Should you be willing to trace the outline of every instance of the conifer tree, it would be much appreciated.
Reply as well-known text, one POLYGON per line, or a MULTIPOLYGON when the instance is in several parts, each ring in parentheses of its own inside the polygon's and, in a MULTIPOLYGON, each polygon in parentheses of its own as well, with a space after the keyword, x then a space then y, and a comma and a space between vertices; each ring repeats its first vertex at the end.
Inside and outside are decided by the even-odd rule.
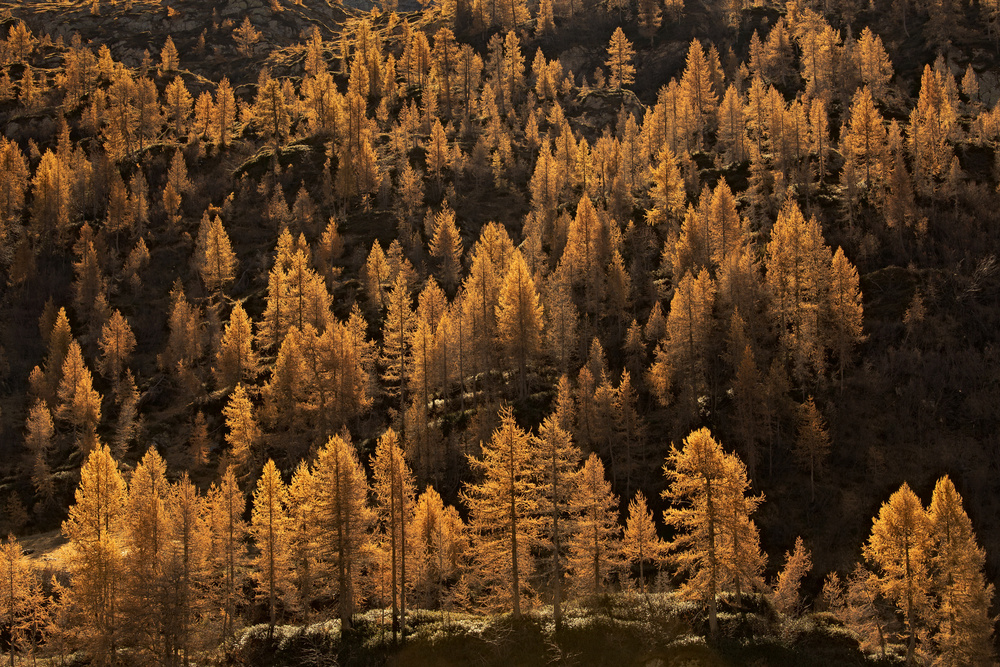
POLYGON ((838 247, 831 260, 829 294, 825 309, 828 346, 837 354, 837 367, 843 389, 843 370, 850 362, 853 348, 864 339, 863 328, 863 313, 862 296, 859 285, 859 277, 856 269, 846 257, 842 248, 838 247))
POLYGON ((931 577, 934 602, 933 620, 937 628, 933 636, 940 664, 952 666, 990 663, 995 653, 992 642, 993 622, 988 614, 995 587, 986 583, 983 573, 986 552, 978 545, 969 518, 964 510, 962 500, 947 474, 936 482, 928 511, 930 547, 929 552, 929 573, 931 577))
POLYGON ((707 365, 709 357, 709 346, 712 329, 712 310, 715 298, 715 285, 705 268, 696 277, 687 273, 681 278, 673 297, 667 319, 667 334, 666 361, 676 382, 682 386, 689 416, 693 416, 697 399, 707 388, 707 365))
POLYGON ((211 537, 209 564, 210 573, 209 578, 210 596, 216 608, 222 615, 222 636, 228 639, 235 631, 244 573, 247 562, 246 543, 247 526, 243 518, 246 507, 246 497, 240 488, 234 467, 230 463, 217 484, 213 484, 208 493, 208 532, 211 537))
POLYGON ((203 215, 200 225, 194 259, 195 264, 201 276, 205 286, 213 294, 223 289, 234 279, 237 262, 235 254, 232 250, 230 240, 222 224, 221 218, 217 215, 210 219, 208 212, 203 215))
POLYGON ((686 437, 681 449, 672 447, 663 469, 669 485, 662 496, 675 504, 664 512, 664 523, 680 531, 666 547, 678 570, 689 575, 680 590, 682 595, 708 600, 710 633, 715 637, 718 632, 716 597, 726 584, 732 582, 739 596, 741 583, 758 579, 763 568, 763 557, 760 553, 756 528, 750 516, 762 499, 745 496, 748 485, 743 466, 736 455, 727 455, 707 429, 702 428, 686 437))
POLYGON ((810 472, 810 486, 811 500, 815 503, 815 478, 817 470, 822 470, 830 448, 830 439, 822 416, 814 402, 811 395, 799 408, 799 427, 795 450, 803 466, 808 468, 810 472))
POLYGON ((103 375, 117 385, 123 369, 136 345, 135 337, 127 321, 117 308, 102 329, 102 334, 99 343, 102 353, 99 366, 103 375))
POLYGON ((650 40, 652 46, 655 35, 659 28, 662 22, 662 16, 661 3, 657 0, 640 0, 638 4, 638 14, 639 30, 642 35, 650 40))
POLYGON ((179 139, 186 138, 188 133, 188 122, 192 112, 193 100, 182 79, 179 75, 171 83, 167 85, 165 90, 166 104, 166 114, 173 122, 175 136, 179 139))
POLYGON ((451 506, 445 506, 440 495, 429 485, 416 501, 413 520, 413 532, 414 554, 417 558, 414 578, 416 590, 425 592, 426 597, 438 607, 444 607, 443 590, 447 581, 456 578, 464 561, 464 553, 467 547, 467 538, 465 534, 465 526, 457 510, 451 506))
POLYGON ((76 435, 78 447, 85 453, 90 451, 96 441, 96 429, 101 417, 101 407, 102 397, 93 387, 92 375, 84 362, 79 344, 74 339, 69 345, 62 369, 62 375, 58 390, 58 404, 56 416, 70 424, 76 435))
POLYGON ((905 482, 880 509, 878 516, 873 520, 872 533, 863 548, 864 557, 879 568, 878 586, 881 592, 904 614, 907 636, 907 660, 912 660, 915 652, 919 620, 925 613, 929 604, 930 582, 928 568, 931 544, 930 539, 930 522, 917 497, 905 482))
POLYGON ((477 484, 467 483, 462 495, 470 510, 470 528, 473 537, 471 546, 477 566, 477 572, 485 588, 483 600, 491 606, 511 609, 515 619, 521 618, 521 599, 531 593, 528 582, 534 570, 533 546, 537 540, 540 522, 537 482, 530 470, 536 455, 530 436, 517 425, 510 407, 500 410, 500 424, 489 441, 482 444, 482 459, 471 459, 472 468, 482 473, 482 481, 477 484))
POLYGON ((53 444, 52 440, 54 431, 51 413, 44 400, 38 399, 30 409, 26 421, 25 445, 27 452, 27 459, 25 468, 30 474, 31 481, 40 505, 44 507, 54 500, 54 481, 48 458, 53 444))
POLYGON ((121 640, 121 632, 124 622, 121 616, 121 605, 123 597, 122 580, 125 574, 125 565, 122 554, 125 523, 126 484, 107 446, 97 446, 90 453, 81 470, 80 484, 75 493, 75 503, 69 508, 69 515, 62 525, 62 531, 70 544, 69 560, 70 582, 67 607, 73 610, 73 619, 96 659, 113 663, 121 640))
POLYGON ((650 176, 653 184, 650 193, 652 207, 646 211, 646 219, 649 224, 654 226, 671 221, 675 221, 683 209, 686 197, 683 180, 678 167, 676 159, 669 147, 664 146, 651 167, 650 176))
POLYGON ((350 629, 360 582, 362 559, 370 539, 368 531, 374 519, 373 513, 367 504, 368 486, 364 471, 351 444, 338 435, 331 437, 318 454, 312 468, 312 500, 316 522, 315 541, 321 574, 328 576, 338 601, 338 612, 343 627, 350 629))
POLYGON ((125 512, 124 533, 124 546, 128 555, 125 561, 124 584, 125 593, 123 611, 133 640, 146 651, 162 660, 167 660, 166 648, 159 639, 167 634, 170 612, 164 590, 167 583, 165 569, 165 551, 169 541, 167 525, 166 508, 169 487, 166 477, 166 462, 151 446, 137 465, 130 481, 125 512))
POLYGON ((388 429, 379 439, 371 461, 373 476, 372 488, 376 499, 376 511, 384 532, 388 535, 391 569, 392 624, 394 637, 401 627, 405 629, 407 578, 407 555, 414 550, 407 537, 407 527, 412 521, 416 491, 413 476, 407 465, 396 434, 392 429, 388 429))
POLYGON ((261 436, 261 432, 254 414, 253 405, 242 383, 238 383, 227 404, 223 409, 227 428, 226 441, 229 446, 228 459, 235 468, 237 475, 241 478, 246 478, 252 470, 257 453, 257 449, 261 436))
POLYGON ((172 639, 172 658, 189 665, 196 635, 196 626, 206 607, 202 594, 206 583, 206 569, 210 537, 207 530, 205 497, 201 496, 185 471, 177 482, 171 485, 166 512, 169 541, 166 546, 165 569, 170 610, 168 618, 169 635, 172 639))
POLYGON ((766 281, 771 297, 772 316, 776 322, 782 346, 799 382, 803 383, 815 373, 823 371, 822 345, 819 328, 820 309, 829 282, 830 251, 825 245, 818 221, 814 218, 806 221, 795 202, 790 202, 780 212, 772 230, 766 253, 766 281))
POLYGON ((784 614, 792 614, 796 612, 801 604, 800 591, 801 580, 808 574, 812 567, 811 552, 805 547, 801 537, 797 537, 792 552, 786 552, 784 568, 780 571, 773 593, 775 607, 784 614))
POLYGON ((527 365, 537 353, 541 335, 543 311, 533 279, 529 272, 523 256, 519 251, 514 251, 500 290, 496 313, 499 340, 506 347, 508 354, 518 369, 520 392, 522 398, 527 397, 527 365))
POLYGON ((434 215, 434 229, 430 247, 430 254, 440 262, 442 272, 441 279, 444 285, 450 290, 454 290, 461 278, 461 261, 463 250, 461 237, 456 222, 454 212, 446 208, 434 215))
POLYGON ((253 346, 252 323, 241 304, 237 302, 233 307, 220 344, 213 369, 218 387, 227 388, 246 381, 253 381, 259 373, 259 357, 253 346))
POLYGON ((631 43, 625 36, 623 30, 618 26, 612 36, 608 48, 608 58, 605 64, 609 70, 609 86, 612 90, 619 91, 623 88, 634 83, 635 68, 632 63, 635 53, 631 43))
POLYGON ((657 534, 653 514, 648 508, 644 494, 639 490, 630 502, 622 540, 621 551, 624 560, 628 565, 639 564, 639 579, 642 592, 646 594, 646 579, 645 566, 647 562, 657 563, 661 560, 664 549, 664 544, 657 534))
POLYGON ((211 118, 211 134, 216 143, 223 147, 227 146, 232 137, 234 126, 236 120, 237 106, 233 90, 227 77, 223 77, 217 86, 211 118))
POLYGON ((570 504, 578 512, 568 544, 568 562, 573 575, 574 589, 584 596, 598 595, 604 591, 606 581, 619 567, 620 546, 617 539, 621 530, 617 522, 618 499, 605 477, 603 464, 596 453, 591 453, 581 469, 575 476, 570 504))
POLYGON ((31 562, 25 554, 21 545, 13 535, 9 535, 0 546, 0 618, 10 634, 9 645, 10 666, 15 666, 15 639, 19 627, 30 614, 30 607, 33 602, 38 603, 33 598, 37 588, 36 575, 31 562))
POLYGON ((537 450, 536 475, 539 485, 539 514, 546 518, 541 530, 544 539, 542 546, 551 553, 548 575, 552 582, 553 610, 553 619, 557 629, 562 627, 562 606, 568 537, 572 529, 572 519, 577 510, 572 501, 575 477, 582 454, 574 444, 566 425, 560 424, 558 414, 551 414, 544 420, 534 441, 534 446, 537 450))
POLYGON ((290 532, 288 509, 288 491, 273 461, 269 459, 264 466, 253 495, 253 505, 250 531, 259 552, 253 562, 253 576, 257 583, 259 599, 266 599, 269 617, 268 628, 268 638, 272 637, 277 618, 277 604, 288 597, 291 591, 290 532))
POLYGON ((409 343, 416 321, 412 308, 409 282, 405 273, 401 272, 397 275, 387 299, 388 306, 383 326, 383 339, 381 359, 384 369, 382 377, 388 383, 387 392, 399 397, 398 419, 402 422, 407 396, 406 385, 410 372, 408 368, 410 357, 409 343))

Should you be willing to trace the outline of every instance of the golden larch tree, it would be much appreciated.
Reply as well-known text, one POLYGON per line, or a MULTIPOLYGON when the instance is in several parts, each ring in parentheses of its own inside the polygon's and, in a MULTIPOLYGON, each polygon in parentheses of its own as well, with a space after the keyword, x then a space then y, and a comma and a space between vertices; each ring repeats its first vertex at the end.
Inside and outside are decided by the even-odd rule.
POLYGON ((645 596, 646 590, 646 573, 645 569, 647 562, 658 563, 664 554, 664 544, 657 534, 653 513, 649 509, 644 495, 640 489, 629 503, 626 522, 622 537, 621 554, 624 561, 630 567, 637 563, 639 567, 639 579, 641 590, 645 596))
POLYGON ((43 399, 37 399, 29 411, 26 421, 25 445, 27 452, 27 459, 25 468, 29 473, 38 501, 43 508, 54 501, 55 488, 52 472, 49 462, 49 455, 53 445, 53 438, 54 430, 51 412, 43 399))
POLYGON ((635 68, 632 62, 635 52, 631 42, 626 37, 622 29, 618 26, 612 36, 608 48, 608 58, 605 63, 609 70, 608 84, 611 89, 618 91, 634 83, 635 68))
POLYGON ((369 530, 374 520, 374 513, 367 504, 368 482, 353 445, 342 437, 337 435, 330 438, 324 447, 320 450, 312 467, 313 500, 316 525, 315 534, 320 580, 325 574, 337 599, 337 609, 343 628, 350 628, 359 592, 363 558, 370 545, 371 538, 369 530))
POLYGON ((289 598, 292 592, 290 549, 291 528, 288 507, 288 491, 273 460, 268 459, 258 480, 253 496, 252 512, 250 530, 258 551, 253 563, 253 576, 258 588, 258 599, 266 599, 268 612, 268 638, 272 637, 277 618, 278 603, 289 598))
POLYGON ((816 406, 812 395, 799 407, 799 424, 797 437, 795 445, 795 452, 802 466, 808 469, 810 473, 810 491, 811 501, 815 503, 815 481, 816 473, 822 470, 829 452, 831 443, 826 424, 820 411, 816 406))
POLYGON ((542 329, 542 318, 544 310, 540 303, 534 280, 520 251, 515 251, 509 263, 507 272, 503 279, 496 308, 496 317, 499 340, 506 349, 509 357, 518 370, 520 397, 527 397, 527 367, 538 352, 542 329))
POLYGON ((259 356, 253 346, 252 321, 238 301, 233 307, 227 324, 226 324, 213 369, 218 388, 227 388, 241 382, 253 381, 260 372, 259 356))
POLYGON ((515 618, 521 618, 521 600, 532 593, 527 582, 534 571, 533 547, 537 540, 540 527, 538 483, 530 469, 536 456, 530 435, 516 424, 511 408, 504 408, 499 412, 500 424, 489 441, 482 444, 482 458, 470 460, 474 470, 483 474, 480 483, 467 483, 462 495, 470 511, 471 547, 484 590, 483 601, 489 606, 511 609, 515 618))
POLYGON ((135 468, 130 481, 125 511, 124 534, 125 559, 123 614, 131 640, 155 659, 167 660, 166 647, 160 640, 167 633, 170 611, 163 589, 167 584, 164 568, 165 549, 169 541, 166 514, 166 501, 169 494, 169 487, 166 477, 166 462, 151 446, 135 468))
POLYGON ((208 533, 211 537, 208 564, 208 596, 214 612, 222 615, 221 632, 224 637, 229 637, 235 632, 239 605, 248 559, 246 545, 247 525, 243 518, 246 507, 246 496, 240 488, 234 466, 230 464, 222 475, 220 480, 209 489, 207 501, 207 512, 208 533))
POLYGON ((234 280, 237 263, 236 256, 232 249, 229 237, 222 224, 221 218, 217 215, 210 217, 207 211, 203 216, 200 224, 194 259, 194 263, 202 278, 204 285, 209 292, 214 294, 222 290, 234 280))
POLYGON ((558 414, 551 414, 544 420, 533 443, 537 451, 535 475, 538 481, 539 514, 545 517, 541 530, 540 548, 551 553, 547 575, 552 583, 553 619, 557 629, 562 627, 562 607, 568 539, 572 529, 572 518, 576 512, 573 502, 574 481, 582 454, 564 425, 560 424, 558 414))
POLYGON ((791 615, 797 613, 801 604, 800 592, 801 580, 808 574, 812 567, 811 552, 805 546, 801 537, 797 537, 792 551, 785 553, 785 565, 778 575, 773 592, 773 599, 776 609, 784 614, 791 615))
POLYGON ((92 655, 99 660, 114 662, 123 625, 121 606, 124 593, 122 583, 126 572, 123 558, 125 511, 127 496, 126 485, 118 466, 107 446, 98 446, 91 451, 81 470, 81 481, 75 493, 75 503, 69 508, 69 515, 62 525, 63 535, 69 540, 70 550, 68 560, 70 579, 66 607, 72 610, 73 620, 88 644, 92 655))
POLYGON ((122 372, 136 346, 136 339, 126 319, 117 308, 103 327, 99 345, 101 349, 101 357, 99 363, 100 370, 104 376, 111 380, 113 384, 117 385, 122 372))
POLYGON ((621 531, 617 521, 618 499, 605 476, 604 465, 596 453, 591 453, 575 477, 570 503, 577 514, 568 543, 568 562, 572 575, 573 588, 578 594, 588 597, 599 595, 604 592, 607 581, 620 566, 620 545, 617 539, 621 531))
POLYGON ((261 431, 254 413, 253 405, 243 384, 238 383, 223 411, 227 428, 226 441, 229 446, 228 459, 235 468, 238 475, 242 478, 246 478, 252 470, 261 436, 261 431))
POLYGON ((679 589, 683 596, 708 600, 710 633, 715 637, 718 632, 716 595, 729 583, 735 583, 738 592, 741 580, 759 578, 763 565, 755 526, 750 515, 762 499, 745 496, 748 484, 742 462, 734 455, 726 454, 707 429, 703 428, 689 434, 680 449, 672 447, 663 469, 669 485, 662 495, 674 504, 664 512, 664 522, 679 531, 666 547, 678 571, 689 576, 679 589))
POLYGON ((394 636, 406 625, 407 555, 414 550, 407 537, 407 526, 412 522, 416 492, 414 477, 407 464, 396 433, 389 428, 379 439, 371 463, 373 478, 372 487, 376 502, 375 509, 384 534, 388 537, 388 546, 391 568, 392 627, 394 636))
POLYGON ((879 569, 878 587, 880 592, 903 613, 907 636, 907 660, 913 660, 919 628, 918 623, 928 610, 931 584, 928 569, 930 550, 930 522, 918 498, 905 482, 882 506, 873 522, 871 535, 863 548, 864 557, 879 569))
POLYGON ((964 509, 962 499, 948 475, 937 480, 928 511, 930 544, 929 573, 931 577, 934 602, 933 622, 937 628, 932 637, 937 649, 939 663, 953 667, 976 664, 990 664, 995 654, 992 640, 994 624, 989 612, 994 591, 994 584, 988 584, 984 578, 985 550, 978 544, 969 518, 964 509))

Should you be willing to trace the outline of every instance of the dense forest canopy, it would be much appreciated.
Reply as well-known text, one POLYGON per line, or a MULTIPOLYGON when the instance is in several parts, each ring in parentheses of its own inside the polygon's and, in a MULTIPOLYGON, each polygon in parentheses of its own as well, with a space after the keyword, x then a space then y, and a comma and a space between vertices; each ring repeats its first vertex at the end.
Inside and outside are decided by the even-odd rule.
POLYGON ((318 653, 364 665, 351 632, 400 640, 431 620, 475 645, 475 618, 550 619, 550 650, 600 614, 654 624, 642 649, 734 656, 736 638, 766 644, 789 660, 986 665, 995 660, 993 583, 1000 570, 998 271, 1000 150, 999 5, 994 1, 683 2, 679 0, 442 0, 358 6, 300 0, 299 1, 2 3, 0 33, 0 531, 0 648, 15 662, 71 656, 97 664, 254 663, 246 646, 274 647, 294 624, 339 638, 318 653), (812 653, 820 635, 841 653, 812 653))

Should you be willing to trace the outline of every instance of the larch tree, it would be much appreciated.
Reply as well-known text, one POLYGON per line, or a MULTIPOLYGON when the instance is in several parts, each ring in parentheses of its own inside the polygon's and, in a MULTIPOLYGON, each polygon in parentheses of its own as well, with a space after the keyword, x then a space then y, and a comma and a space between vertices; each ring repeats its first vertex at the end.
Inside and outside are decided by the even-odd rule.
POLYGON ((662 15, 661 2, 658 0, 640 0, 638 4, 638 14, 639 30, 642 35, 650 40, 650 45, 652 45, 655 36, 662 22, 662 15))
POLYGON ((203 592, 206 580, 210 538, 207 528, 207 510, 205 497, 200 494, 185 470, 179 480, 171 485, 166 507, 168 541, 165 550, 165 573, 167 596, 170 601, 170 612, 168 620, 171 642, 171 657, 182 664, 189 665, 199 620, 207 609, 203 592))
POLYGON ((524 399, 527 395, 527 366, 537 353, 541 337, 543 309, 534 282, 523 256, 519 251, 515 251, 510 261, 500 289, 496 312, 498 336, 518 370, 520 396, 524 399))
POLYGON ((10 634, 9 647, 10 666, 15 667, 15 639, 18 633, 18 629, 30 615, 34 594, 37 589, 37 576, 31 562, 27 557, 22 546, 12 534, 0 546, 0 618, 10 634))
POLYGON ((26 421, 25 446, 27 450, 27 459, 25 467, 29 473, 36 496, 40 505, 44 507, 53 502, 55 497, 54 481, 49 460, 49 455, 53 445, 53 437, 54 431, 51 411, 43 399, 37 399, 29 411, 26 421))
POLYGON ((450 208, 446 208, 434 215, 434 230, 430 245, 430 255, 440 262, 442 283, 450 290, 454 290, 461 278, 461 262, 463 251, 462 240, 457 226, 454 212, 450 208))
POLYGON ((886 165, 886 131, 883 117, 875 106, 871 91, 866 85, 855 93, 850 110, 850 124, 843 143, 850 151, 854 161, 855 168, 864 175, 864 186, 869 192, 884 181, 886 165))
POLYGON ((164 551, 169 540, 167 532, 166 505, 169 487, 166 477, 166 462, 151 446, 135 468, 129 484, 124 526, 124 547, 127 555, 123 580, 125 595, 122 609, 132 640, 149 654, 160 660, 167 660, 166 648, 160 640, 167 632, 168 617, 170 613, 163 589, 166 584, 164 568, 164 551))
MULTIPOLYGON (((715 299, 715 284, 705 268, 696 277, 689 273, 681 278, 675 291, 667 319, 667 333, 666 360, 675 382, 682 387, 683 397, 689 416, 694 417, 698 398, 707 390, 707 368, 713 321, 712 312, 715 299)), ((662 360, 658 359, 654 366, 662 360)))
POLYGON ((103 375, 109 379, 117 386, 122 372, 136 346, 136 340, 129 323, 117 308, 103 327, 99 345, 101 349, 101 357, 98 365, 103 375))
POLYGON ((655 226, 663 223, 676 221, 683 210, 686 197, 684 182, 679 169, 676 158, 668 146, 664 146, 661 150, 650 168, 650 178, 653 183, 649 193, 652 206, 646 212, 646 219, 649 224, 655 226))
POLYGON ((799 408, 799 425, 795 448, 795 452, 803 466, 810 471, 810 491, 811 501, 815 503, 815 479, 817 471, 821 471, 824 465, 830 449, 830 438, 822 415, 816 405, 811 395, 799 408))
POLYGON ((637 563, 639 567, 639 580, 642 593, 646 595, 646 564, 650 562, 657 563, 661 560, 664 550, 664 545, 657 533, 653 513, 648 508, 646 498, 640 489, 629 504, 626 522, 622 538, 621 553, 623 559, 630 567, 637 563))
POLYGON ((962 499, 947 474, 936 482, 928 511, 930 544, 929 565, 934 601, 933 621, 937 627, 932 636, 940 664, 956 667, 960 665, 989 664, 995 655, 992 638, 994 624, 989 612, 994 591, 993 585, 986 582, 984 575, 985 551, 977 542, 970 520, 963 507, 962 499))
POLYGON ((234 387, 237 383, 254 381, 260 371, 259 355, 253 347, 252 321, 238 301, 233 307, 227 324, 226 324, 213 369, 218 388, 234 387))
POLYGON ((188 123, 193 107, 193 99, 181 77, 177 76, 165 89, 165 110, 168 117, 173 123, 174 135, 179 139, 185 139, 188 134, 188 123))
POLYGON ((499 412, 500 424, 489 441, 482 444, 482 459, 470 459, 472 468, 483 475, 479 484, 467 483, 462 495, 470 511, 471 548, 485 589, 484 601, 491 606, 511 609, 515 619, 521 618, 521 599, 530 593, 528 581, 534 570, 532 550, 537 540, 540 527, 538 485, 531 469, 536 456, 530 435, 516 424, 511 408, 504 408, 499 412))
POLYGON ((209 292, 214 294, 222 290, 234 280, 237 263, 236 256, 232 249, 229 237, 222 224, 221 218, 217 215, 210 217, 207 211, 203 216, 200 224, 194 259, 194 263, 202 278, 204 285, 209 292))
POLYGON ((243 479, 249 476, 252 470, 261 436, 261 431, 254 414, 253 404, 249 397, 243 383, 238 383, 223 411, 227 428, 226 441, 229 446, 228 459, 235 468, 238 475, 243 479))
POLYGON ((62 525, 62 532, 70 543, 69 564, 70 578, 68 607, 74 610, 74 621, 86 639, 93 656, 100 660, 114 662, 122 630, 121 605, 123 596, 122 581, 125 574, 123 546, 126 498, 126 483, 107 446, 98 446, 91 451, 81 470, 81 481, 75 493, 75 503, 69 508, 69 515, 62 525))
POLYGON ((882 506, 873 522, 871 535, 863 548, 864 557, 879 569, 878 588, 904 615, 907 636, 907 660, 911 661, 914 657, 918 632, 918 623, 928 609, 931 584, 928 569, 930 550, 930 521, 915 494, 905 482, 882 506))
POLYGON ((559 421, 558 414, 551 414, 544 420, 534 441, 537 454, 535 465, 540 499, 538 510, 540 515, 545 517, 541 530, 542 538, 541 549, 551 554, 548 575, 552 582, 553 620, 557 629, 562 628, 562 606, 568 537, 572 529, 572 520, 576 511, 572 502, 575 475, 583 453, 574 445, 571 435, 559 421))
POLYGON ((224 76, 217 86, 212 110, 210 126, 210 133, 215 142, 224 147, 229 143, 232 137, 237 116, 237 105, 232 87, 228 79, 224 76))
POLYGON ((758 577, 763 567, 755 526, 749 515, 762 499, 745 497, 748 484, 742 464, 736 456, 726 454, 707 429, 703 428, 689 434, 680 449, 672 447, 663 469, 669 485, 662 495, 674 504, 664 512, 664 522, 678 531, 673 540, 667 543, 666 548, 678 571, 689 575, 679 590, 683 596, 708 600, 710 633, 714 636, 718 634, 717 595, 728 582, 735 583, 738 591, 741 580, 758 577))
POLYGON ((612 35, 608 48, 608 58, 605 63, 609 70, 609 87, 616 91, 620 91, 621 89, 634 83, 635 68, 632 63, 635 53, 633 46, 619 26, 612 35))
MULTIPOLYGON (((19 223, 24 204, 30 174, 27 161, 16 142, 12 142, 3 137, 0 141, 0 242, 7 244, 12 242, 12 234, 19 223)), ((4 256, 0 254, 0 261, 5 260, 4 256)))
POLYGON ((828 345, 836 355, 838 372, 842 391, 844 369, 851 361, 853 348, 864 340, 863 327, 863 297, 860 289, 857 269, 846 257, 842 248, 838 247, 832 258, 829 276, 829 290, 824 309, 825 331, 828 345))
POLYGON ((445 505, 437 491, 429 485, 416 501, 413 517, 412 526, 415 562, 414 587, 429 603, 440 608, 445 606, 445 587, 447 582, 458 575, 463 564, 468 540, 465 534, 465 526, 456 508, 445 505))
POLYGON ((862 31, 857 43, 855 56, 862 84, 868 87, 871 91, 873 99, 877 102, 883 100, 887 85, 893 74, 892 64, 886 53, 880 36, 873 33, 867 25, 862 31))
POLYGON ((222 615, 221 632, 226 639, 235 632, 244 575, 247 563, 247 552, 245 540, 247 533, 247 525, 243 518, 246 507, 246 496, 240 488, 234 467, 230 463, 217 484, 213 484, 208 493, 208 532, 211 537, 209 560, 209 596, 216 609, 222 615))
POLYGON ((93 387, 93 378, 85 364, 79 344, 74 339, 69 345, 62 367, 62 375, 58 389, 58 404, 56 416, 70 424, 76 436, 78 446, 84 453, 89 452, 97 440, 96 428, 101 418, 101 407, 102 397, 93 387))
POLYGON ((807 221, 794 201, 790 201, 780 212, 771 232, 771 238, 766 249, 766 283, 771 297, 770 308, 786 358, 800 384, 805 385, 806 381, 823 370, 823 347, 819 328, 821 307, 829 285, 830 252, 824 241, 818 222, 814 216, 807 221))
POLYGON ((274 164, 277 165, 277 160, 283 142, 288 136, 291 129, 292 116, 280 80, 268 76, 258 90, 252 109, 252 118, 254 126, 262 133, 265 138, 273 141, 274 159, 274 164))
POLYGON ((414 550, 407 537, 407 526, 412 522, 416 492, 414 478, 406 462, 395 431, 388 429, 379 439, 371 463, 373 478, 372 488, 376 499, 376 513, 388 540, 391 569, 392 626, 394 638, 401 628, 405 629, 407 578, 407 555, 414 550))
POLYGON ((272 638, 277 618, 277 604, 289 598, 292 591, 290 551, 290 527, 288 490, 273 460, 268 459, 258 480, 253 496, 252 512, 250 530, 258 551, 253 564, 253 575, 258 587, 258 599, 266 599, 268 612, 268 639, 272 638))
POLYGON ((316 546, 321 572, 329 577, 336 598, 339 617, 344 628, 351 628, 362 570, 362 562, 370 541, 369 529, 374 521, 374 514, 367 503, 368 485, 364 470, 351 443, 336 434, 320 450, 312 467, 311 478, 313 485, 311 502, 314 506, 316 546))
POLYGON ((779 573, 773 592, 774 604, 777 610, 787 615, 791 615, 797 612, 801 604, 800 592, 801 580, 808 574, 812 567, 811 553, 805 546, 801 537, 797 537, 792 551, 785 553, 785 565, 779 573))
POLYGON ((604 465, 596 453, 591 453, 575 477, 570 503, 577 514, 568 543, 568 558, 574 589, 583 596, 595 596, 604 592, 607 581, 620 565, 620 546, 617 539, 621 531, 617 520, 618 500, 605 476, 604 465))
POLYGON ((407 397, 407 383, 409 376, 408 364, 411 355, 409 344, 412 332, 416 325, 416 319, 412 306, 411 286, 405 272, 400 271, 397 275, 386 299, 387 308, 383 325, 383 340, 380 361, 383 367, 382 379, 388 384, 386 392, 398 398, 398 419, 400 424, 406 424, 403 418, 407 397))
POLYGON ((255 44, 261 39, 261 33, 255 29, 247 15, 241 25, 233 30, 233 37, 241 54, 245 57, 251 57, 255 44))

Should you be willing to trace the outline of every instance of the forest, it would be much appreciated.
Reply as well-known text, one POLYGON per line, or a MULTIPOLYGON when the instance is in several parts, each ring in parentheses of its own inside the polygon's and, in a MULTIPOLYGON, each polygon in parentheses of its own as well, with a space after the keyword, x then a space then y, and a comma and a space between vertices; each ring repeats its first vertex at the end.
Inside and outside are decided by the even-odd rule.
POLYGON ((0 655, 15 665, 669 665, 996 665, 994 582, 1000 574, 1000 229, 1000 4, 995 0, 403 0, 118 0, 0 2, 0 655))

